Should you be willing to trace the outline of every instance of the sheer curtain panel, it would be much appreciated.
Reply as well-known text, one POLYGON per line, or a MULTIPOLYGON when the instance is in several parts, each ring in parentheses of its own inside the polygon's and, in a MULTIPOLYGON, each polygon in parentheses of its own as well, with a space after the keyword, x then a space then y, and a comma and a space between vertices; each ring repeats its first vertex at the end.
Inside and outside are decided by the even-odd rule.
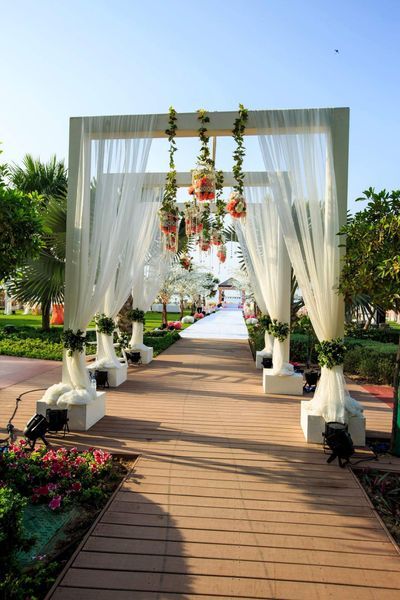
MULTIPOLYGON (((245 187, 245 195, 247 202, 247 212, 245 222, 240 221, 237 225, 238 236, 250 264, 249 274, 253 273, 256 280, 255 289, 259 289, 263 302, 270 317, 284 323, 290 323, 291 281, 291 266, 280 225, 277 211, 269 188, 265 185, 260 185, 253 182, 250 172, 246 180, 249 185, 245 187)), ((293 374, 293 367, 289 362, 290 339, 289 336, 282 342, 276 338, 272 338, 272 353, 273 367, 272 374, 277 375, 288 375, 293 374)))
MULTIPOLYGON (((77 121, 80 125, 70 142, 70 162, 75 164, 79 156, 76 178, 70 176, 68 202, 66 271, 65 308, 65 329, 70 329, 75 333, 79 330, 84 331, 94 314, 100 309, 110 284, 115 278, 127 241, 135 230, 134 218, 140 201, 151 142, 151 137, 138 137, 140 132, 151 132, 154 127, 154 116, 84 118, 77 121), (124 133, 130 131, 128 140, 124 133)), ((65 351, 63 363, 62 391, 69 387, 70 391, 59 398, 59 404, 85 404, 93 400, 96 392, 90 387, 84 354, 76 351, 70 356, 65 351)), ((44 398, 50 403, 57 401, 58 389, 49 389, 44 398)))
MULTIPOLYGON (((266 170, 270 175, 272 192, 289 256, 313 326, 319 341, 343 337, 343 321, 342 300, 337 291, 340 272, 339 217, 332 144, 332 125, 334 117, 333 109, 278 111, 271 113, 256 113, 257 126, 266 133, 258 136, 266 170), (294 120, 298 125, 293 127, 294 120)), ((360 404, 349 396, 345 386, 342 364, 331 369, 322 368, 320 380, 315 394, 308 407, 312 414, 323 416, 326 421, 346 421, 349 415, 359 415, 363 412, 360 404)))

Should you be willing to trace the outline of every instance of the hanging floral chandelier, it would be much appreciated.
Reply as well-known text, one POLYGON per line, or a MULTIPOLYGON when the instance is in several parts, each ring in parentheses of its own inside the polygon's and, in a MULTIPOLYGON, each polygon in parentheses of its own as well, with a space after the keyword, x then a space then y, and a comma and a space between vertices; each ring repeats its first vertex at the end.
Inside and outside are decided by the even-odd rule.
POLYGON ((245 152, 244 140, 243 139, 248 118, 248 110, 241 104, 239 104, 239 115, 234 124, 233 132, 233 137, 236 143, 236 148, 233 154, 234 163, 233 168, 233 173, 236 183, 231 194, 226 208, 230 215, 235 219, 240 219, 245 217, 247 207, 244 195, 244 173, 242 169, 245 152))
MULTIPOLYGON (((224 184, 223 171, 215 171, 215 165, 210 152, 210 139, 207 133, 207 124, 211 121, 205 109, 197 110, 199 124, 198 133, 200 144, 200 149, 195 167, 192 171, 192 184, 188 189, 189 199, 185 204, 184 210, 180 214, 177 203, 177 179, 174 155, 177 149, 175 140, 177 129, 177 115, 173 107, 169 109, 169 126, 165 133, 168 137, 169 145, 169 166, 162 203, 159 211, 160 227, 164 237, 164 244, 166 251, 178 253, 180 217, 184 218, 186 238, 195 237, 200 252, 209 252, 215 246, 218 260, 223 263, 227 257, 224 232, 224 218, 227 213, 235 219, 244 218, 246 214, 246 201, 244 195, 244 174, 242 169, 245 152, 243 139, 249 112, 240 103, 238 117, 235 121, 232 132, 236 145, 233 155, 234 162, 232 171, 236 182, 227 204, 222 197, 224 184), (211 212, 211 204, 215 201, 215 208, 211 212)), ((189 268, 190 258, 185 254, 181 262, 183 268, 189 268)))
POLYGON ((167 175, 163 197, 160 210, 159 209, 160 226, 164 239, 164 246, 167 251, 175 253, 178 251, 180 215, 176 199, 177 191, 177 187, 176 170, 174 156, 177 149, 175 139, 177 128, 176 122, 177 116, 175 109, 170 106, 169 113, 169 127, 166 131, 169 143, 169 171, 167 175))

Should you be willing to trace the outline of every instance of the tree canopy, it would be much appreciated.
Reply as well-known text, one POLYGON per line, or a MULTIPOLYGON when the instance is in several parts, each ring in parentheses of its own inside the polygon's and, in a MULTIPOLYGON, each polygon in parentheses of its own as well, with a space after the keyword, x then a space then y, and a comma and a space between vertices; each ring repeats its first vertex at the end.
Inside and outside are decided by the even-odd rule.
POLYGON ((7 279, 13 275, 19 267, 23 266, 30 258, 37 256, 42 245, 41 237, 43 232, 43 226, 40 211, 40 197, 37 192, 27 193, 10 187, 6 182, 6 177, 9 172, 6 165, 0 165, 0 172, 0 280, 7 279))
POLYGON ((372 304, 379 306, 384 310, 391 309, 400 310, 400 190, 375 192, 374 188, 369 188, 358 201, 368 201, 367 207, 349 218, 347 225, 341 229, 340 234, 346 235, 346 250, 340 282, 340 290, 346 300, 350 300, 359 294, 363 294, 369 297, 372 304))

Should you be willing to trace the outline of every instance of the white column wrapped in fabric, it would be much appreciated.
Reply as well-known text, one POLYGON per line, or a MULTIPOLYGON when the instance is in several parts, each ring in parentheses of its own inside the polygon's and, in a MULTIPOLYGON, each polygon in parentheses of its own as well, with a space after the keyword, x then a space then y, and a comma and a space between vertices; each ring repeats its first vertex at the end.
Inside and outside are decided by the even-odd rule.
MULTIPOLYGON (((144 268, 142 271, 142 278, 139 271, 134 279, 132 288, 133 306, 145 312, 148 311, 163 283, 172 263, 172 254, 165 252, 160 230, 157 227, 157 234, 150 248, 144 268)), ((139 323, 132 323, 132 336, 130 342, 130 346, 134 349, 145 349, 148 347, 143 344, 143 325, 139 323)))
MULTIPOLYGON (((250 263, 259 287, 264 304, 271 319, 276 319, 281 322, 290 323, 290 299, 291 267, 274 201, 268 188, 264 185, 251 186, 252 181, 251 174, 247 174, 247 181, 250 185, 245 187, 245 195, 247 203, 247 212, 245 221, 238 220, 237 231, 241 245, 246 248, 245 255, 250 263)), ((273 343, 273 364, 272 375, 290 375, 294 372, 293 367, 289 362, 289 353, 290 343, 289 336, 283 343, 275 337, 273 343)))
MULTIPOLYGON (((263 314, 267 314, 268 310, 261 289, 260 283, 255 273, 249 253, 246 246, 241 228, 236 227, 236 231, 238 236, 239 241, 241 241, 241 249, 250 283, 256 301, 263 314)), ((268 356, 272 357, 274 339, 266 329, 264 336, 264 349, 260 352, 264 356, 268 356)))
MULTIPOLYGON (((68 198, 65 304, 65 329, 85 331, 90 320, 99 309, 107 290, 117 273, 127 240, 131 235, 137 204, 141 202, 141 193, 152 138, 142 138, 132 135, 127 140, 123 131, 152 132, 154 125, 154 116, 127 116, 112 118, 104 117, 102 124, 96 117, 97 130, 93 133, 94 120, 90 117, 77 120, 78 126, 71 125, 70 163, 76 167, 73 171, 76 176, 70 176, 68 198)), ((59 404, 83 404, 93 401, 96 392, 91 388, 83 354, 75 353, 70 357, 64 351, 62 384, 51 387, 45 394, 45 400, 52 404, 60 400, 59 404), (69 387, 69 392, 60 397, 69 387)))
MULTIPOLYGON (((269 174, 271 186, 289 256, 315 332, 320 341, 343 336, 342 300, 337 291, 340 272, 339 221, 337 196, 332 147, 332 126, 334 115, 333 110, 325 109, 280 111, 272 113, 256 113, 257 125, 268 132, 264 135, 260 135, 259 140, 265 167, 269 174), (298 127, 293 128, 293 120, 297 121, 298 127)), ((322 416, 326 421, 345 421, 349 415, 361 416, 362 406, 346 391, 342 365, 332 369, 323 368, 316 392, 308 407, 310 414, 322 416)))
MULTIPOLYGON (((135 203, 134 211, 124 247, 120 257, 118 268, 112 281, 100 306, 99 311, 104 313, 108 316, 115 318, 128 297, 133 285, 139 294, 146 286, 145 269, 144 264, 154 257, 161 266, 170 259, 165 257, 160 235, 158 213, 163 193, 165 177, 154 174, 147 174, 145 184, 139 192, 141 201, 135 203)), ((112 336, 107 336, 103 334, 98 334, 98 346, 96 366, 109 367, 121 367, 121 363, 116 355, 113 343, 112 336)))

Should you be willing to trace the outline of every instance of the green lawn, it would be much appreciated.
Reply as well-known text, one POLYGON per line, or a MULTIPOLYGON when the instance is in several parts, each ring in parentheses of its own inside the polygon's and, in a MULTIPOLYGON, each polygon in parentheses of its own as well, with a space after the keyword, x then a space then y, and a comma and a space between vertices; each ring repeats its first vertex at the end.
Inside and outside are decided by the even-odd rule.
MULTIPOLYGON (((23 315, 23 311, 19 311, 14 315, 4 315, 3 310, 0 314, 0 327, 7 325, 13 325, 17 327, 26 326, 40 328, 41 326, 41 316, 27 315, 23 315)), ((150 331, 160 326, 162 322, 162 317, 161 313, 148 311, 146 315, 145 331, 150 331)), ((181 319, 179 313, 168 313, 168 321, 177 321, 181 319)), ((89 328, 95 327, 94 322, 90 322, 89 328)), ((63 326, 54 326, 53 329, 59 329, 63 326)), ((190 314, 190 311, 185 310, 184 313, 186 315, 190 314)), ((185 328, 189 325, 182 324, 182 328, 185 328)))

